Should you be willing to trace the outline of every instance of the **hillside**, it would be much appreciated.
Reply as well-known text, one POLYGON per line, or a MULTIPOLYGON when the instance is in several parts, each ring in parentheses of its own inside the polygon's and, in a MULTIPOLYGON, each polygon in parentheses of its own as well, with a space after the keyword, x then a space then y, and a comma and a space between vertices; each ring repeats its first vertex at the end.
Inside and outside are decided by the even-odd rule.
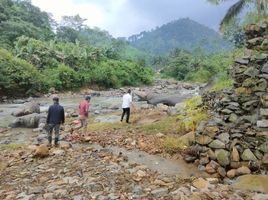
POLYGON ((184 19, 180 19, 166 24, 151 31, 144 31, 139 34, 128 37, 130 44, 139 49, 148 53, 161 55, 166 54, 172 49, 177 48, 181 48, 187 50, 193 50, 195 47, 200 46, 204 48, 208 52, 212 52, 216 51, 229 49, 231 47, 230 44, 223 40, 218 33, 213 30, 190 19, 186 18, 184 19))

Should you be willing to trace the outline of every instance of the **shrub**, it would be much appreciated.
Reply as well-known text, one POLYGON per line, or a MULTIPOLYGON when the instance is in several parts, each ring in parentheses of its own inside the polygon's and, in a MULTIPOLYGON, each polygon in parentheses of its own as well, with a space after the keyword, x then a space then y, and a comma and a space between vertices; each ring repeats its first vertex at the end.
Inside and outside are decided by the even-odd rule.
POLYGON ((4 95, 9 95, 13 94, 17 96, 31 95, 38 91, 40 91, 40 76, 36 68, 24 60, 17 58, 13 57, 11 53, 4 49, 0 49, 0 87, 1 93, 6 94, 4 95))
POLYGON ((53 86, 56 90, 60 91, 61 90, 66 90, 73 89, 77 88, 81 86, 81 79, 77 72, 72 69, 69 67, 62 64, 61 64, 56 68, 48 69, 44 70, 42 74, 43 80, 43 85, 45 89, 52 88, 53 86))

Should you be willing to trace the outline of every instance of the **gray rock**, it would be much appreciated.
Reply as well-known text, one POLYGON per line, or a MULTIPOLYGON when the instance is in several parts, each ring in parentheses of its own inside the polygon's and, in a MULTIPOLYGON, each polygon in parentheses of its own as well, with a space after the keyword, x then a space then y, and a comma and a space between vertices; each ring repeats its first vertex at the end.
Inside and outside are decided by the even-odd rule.
POLYGON ((252 200, 267 200, 268 198, 268 194, 260 194, 256 193, 253 197, 252 195, 252 200))
POLYGON ((234 111, 228 109, 224 109, 220 111, 222 112, 220 113, 226 114, 230 114, 234 111))
POLYGON ((229 121, 234 123, 237 122, 238 118, 238 116, 236 114, 232 113, 229 117, 228 119, 229 121))
POLYGON ((251 161, 249 160, 257 161, 257 160, 256 156, 252 153, 250 149, 245 149, 241 156, 241 159, 245 161, 251 161))
POLYGON ((268 63, 267 63, 264 65, 263 66, 261 70, 261 72, 266 73, 268 74, 268 63))
POLYGON ((137 185, 139 186, 134 186, 134 189, 133 187, 132 193, 136 194, 137 195, 142 195, 143 194, 143 190, 141 186, 137 185))
POLYGON ((216 153, 217 160, 220 165, 225 167, 226 166, 230 164, 229 153, 229 152, 223 149, 219 149, 221 150, 216 150, 215 155, 216 153))
POLYGON ((23 106, 23 108, 19 110, 12 113, 12 115, 18 117, 31 114, 34 113, 40 113, 40 107, 38 103, 34 102, 26 102, 23 106))
POLYGON ((85 198, 81 195, 76 195, 78 196, 74 196, 73 199, 74 200, 84 200, 85 198))
POLYGON ((246 65, 250 62, 249 61, 248 59, 242 59, 238 58, 234 60, 236 61, 235 62, 239 64, 246 65))
POLYGON ((257 123, 257 127, 262 128, 267 128, 268 126, 268 120, 258 120, 257 123))
POLYGON ((225 144, 228 144, 230 140, 229 141, 230 135, 227 133, 223 133, 218 136, 216 137, 225 144))
POLYGON ((260 79, 257 83, 257 85, 252 89, 255 91, 265 92, 267 87, 267 81, 264 79, 260 79))
POLYGON ((213 140, 209 145, 210 148, 219 149, 225 148, 225 145, 222 141, 218 140, 213 140))
POLYGON ((260 115, 263 116, 268 116, 268 109, 262 109, 264 108, 260 109, 260 115))
POLYGON ((43 187, 39 186, 41 187, 33 187, 28 190, 28 194, 39 194, 43 192, 44 191, 43 187))
POLYGON ((166 188, 160 188, 156 189, 152 191, 151 192, 151 193, 155 198, 162 197, 168 194, 168 189, 166 188))
POLYGON ((29 115, 28 115, 17 118, 11 123, 10 122, 9 127, 14 128, 18 127, 31 128, 38 128, 39 124, 39 123, 42 119, 46 119, 46 115, 34 113, 29 115))
POLYGON ((268 141, 266 141, 266 142, 259 146, 259 150, 260 150, 264 153, 268 153, 268 141))
POLYGON ((259 74, 259 70, 254 67, 249 67, 244 73, 244 75, 246 75, 254 78, 255 77, 259 74))

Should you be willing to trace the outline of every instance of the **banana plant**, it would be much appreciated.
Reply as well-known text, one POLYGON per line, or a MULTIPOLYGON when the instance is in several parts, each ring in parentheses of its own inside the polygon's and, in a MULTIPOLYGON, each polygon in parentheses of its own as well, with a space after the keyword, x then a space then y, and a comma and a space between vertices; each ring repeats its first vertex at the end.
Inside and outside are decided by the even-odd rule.
MULTIPOLYGON (((239 15, 246 6, 254 5, 258 15, 264 15, 267 13, 268 5, 268 0, 239 0, 231 6, 228 10, 224 17, 221 21, 220 26, 220 30, 223 32, 225 28, 226 25, 233 19, 239 15)), ((229 0, 209 0, 207 1, 211 3, 217 5, 221 3, 231 1, 229 0)))

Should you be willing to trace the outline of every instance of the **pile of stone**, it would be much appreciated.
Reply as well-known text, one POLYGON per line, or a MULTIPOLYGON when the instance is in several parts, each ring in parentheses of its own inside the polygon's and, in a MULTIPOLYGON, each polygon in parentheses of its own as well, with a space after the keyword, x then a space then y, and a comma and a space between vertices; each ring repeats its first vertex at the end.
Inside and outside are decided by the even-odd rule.
MULTIPOLYGON (((259 25, 253 24, 245 28, 246 47, 245 54, 242 58, 236 59, 230 70, 230 74, 233 80, 233 88, 219 93, 203 94, 203 101, 207 106, 212 108, 214 117, 210 121, 201 123, 196 132, 195 144, 193 148, 198 151, 197 161, 201 170, 205 170, 211 174, 218 173, 223 177, 227 176, 230 178, 244 174, 255 173, 267 173, 268 157, 268 63, 268 22, 263 22, 259 25)), ((187 160, 195 160, 188 157, 187 160)))

